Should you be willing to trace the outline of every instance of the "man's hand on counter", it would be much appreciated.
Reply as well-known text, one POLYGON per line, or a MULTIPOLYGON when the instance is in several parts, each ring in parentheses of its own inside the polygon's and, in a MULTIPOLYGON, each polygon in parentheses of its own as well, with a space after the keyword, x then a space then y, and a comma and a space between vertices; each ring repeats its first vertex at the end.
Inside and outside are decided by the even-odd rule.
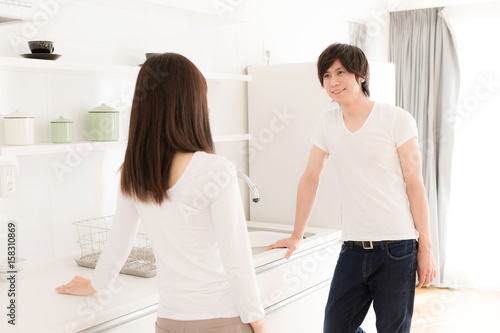
POLYGON ((96 291, 91 285, 90 280, 87 279, 80 276, 76 276, 73 280, 67 284, 59 286, 55 289, 57 293, 62 294, 67 294, 81 296, 88 296, 93 295, 96 291))
POLYGON ((287 253, 285 254, 285 258, 288 260, 294 251, 298 249, 300 240, 300 238, 297 238, 293 236, 288 238, 280 240, 275 243, 270 245, 266 250, 266 251, 277 248, 287 248, 289 249, 287 253))

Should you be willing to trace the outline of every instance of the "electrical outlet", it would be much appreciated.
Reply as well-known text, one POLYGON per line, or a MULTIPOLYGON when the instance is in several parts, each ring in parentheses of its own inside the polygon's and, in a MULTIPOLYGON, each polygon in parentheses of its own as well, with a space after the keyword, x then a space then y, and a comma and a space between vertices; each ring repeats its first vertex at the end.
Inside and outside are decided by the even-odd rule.
POLYGON ((17 184, 17 170, 15 166, 7 165, 9 166, 0 166, 0 197, 11 197, 15 195, 17 184))

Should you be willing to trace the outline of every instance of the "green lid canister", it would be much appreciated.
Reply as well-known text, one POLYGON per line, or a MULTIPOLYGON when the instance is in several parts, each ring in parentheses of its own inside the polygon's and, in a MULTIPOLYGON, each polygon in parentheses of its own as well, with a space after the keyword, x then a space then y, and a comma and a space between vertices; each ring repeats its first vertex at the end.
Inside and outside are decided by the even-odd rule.
POLYGON ((89 111, 90 125, 90 141, 117 141, 119 138, 119 111, 103 103, 99 106, 89 111))
POLYGON ((73 121, 60 116, 60 117, 56 119, 51 121, 51 138, 53 143, 71 143, 73 140, 73 121))

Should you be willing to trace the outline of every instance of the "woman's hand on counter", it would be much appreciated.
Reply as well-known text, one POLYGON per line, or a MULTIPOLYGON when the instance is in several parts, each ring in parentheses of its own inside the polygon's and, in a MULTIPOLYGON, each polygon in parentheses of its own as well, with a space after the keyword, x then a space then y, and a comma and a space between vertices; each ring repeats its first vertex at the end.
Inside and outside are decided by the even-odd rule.
POLYGON ((88 296, 93 295, 96 291, 91 285, 90 280, 76 275, 74 279, 67 284, 60 286, 55 289, 57 293, 61 294, 65 294, 81 296, 88 296))
POLYGON ((288 238, 282 239, 273 244, 270 245, 266 250, 266 251, 277 248, 287 248, 289 249, 285 256, 286 259, 289 259, 293 252, 299 248, 299 245, 300 239, 297 238, 292 236, 288 238))

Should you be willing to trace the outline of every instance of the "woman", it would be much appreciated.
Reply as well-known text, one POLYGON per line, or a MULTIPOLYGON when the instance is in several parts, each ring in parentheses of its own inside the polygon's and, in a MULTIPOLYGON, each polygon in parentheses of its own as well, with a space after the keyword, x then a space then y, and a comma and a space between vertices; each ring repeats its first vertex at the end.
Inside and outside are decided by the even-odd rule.
POLYGON ((324 332, 362 333, 361 324, 372 302, 376 315, 377 333, 409 333, 413 308, 416 273, 419 279, 418 287, 428 284, 436 277, 436 266, 431 250, 427 200, 421 174, 420 156, 415 121, 408 112, 392 105, 370 101, 368 61, 361 49, 351 45, 336 43, 327 47, 319 57, 317 67, 320 84, 337 105, 323 112, 311 140, 313 144, 306 169, 299 183, 297 198, 295 225, 292 237, 277 242, 268 248, 288 247, 287 259, 298 247, 313 208, 321 173, 330 155, 339 180, 339 186, 342 196, 342 237, 344 241, 334 274, 325 313, 324 332))
POLYGON ((131 250, 140 219, 145 228, 155 254, 160 301, 155 332, 266 332, 263 322, 264 312, 260 299, 237 181, 236 168, 227 159, 215 155, 209 122, 207 102, 207 84, 202 74, 194 64, 182 55, 170 53, 149 56, 138 75, 132 108, 128 144, 121 172, 121 190, 118 195, 116 212, 106 247, 90 280, 76 276, 70 283, 55 289, 60 294, 88 295, 110 287, 119 272, 131 250))

